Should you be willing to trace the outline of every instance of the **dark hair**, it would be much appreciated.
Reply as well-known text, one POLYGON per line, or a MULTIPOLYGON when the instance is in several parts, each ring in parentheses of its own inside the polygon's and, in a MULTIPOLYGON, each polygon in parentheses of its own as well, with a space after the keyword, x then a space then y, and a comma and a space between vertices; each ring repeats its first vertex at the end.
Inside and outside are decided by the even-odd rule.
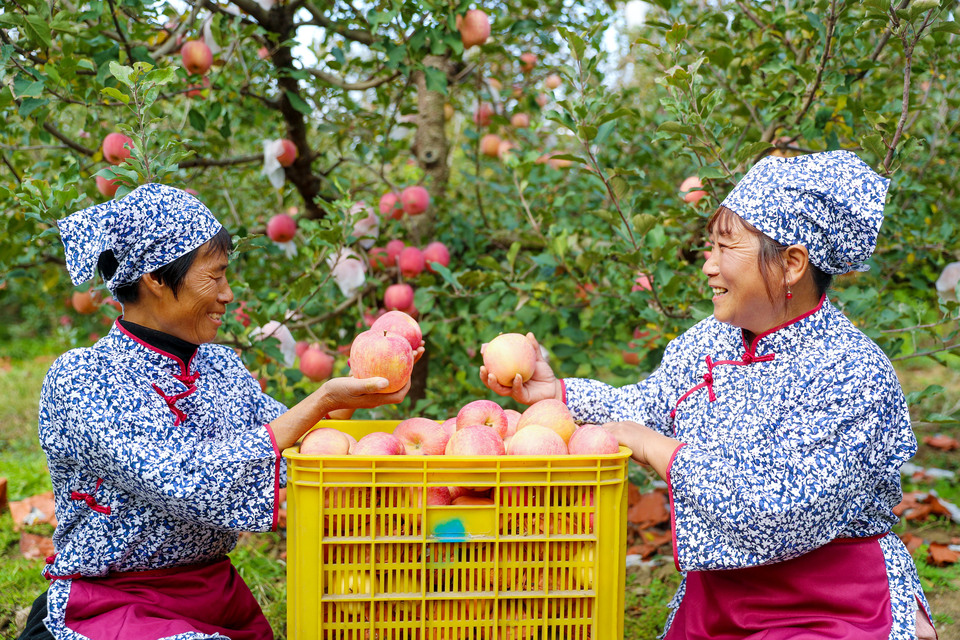
MULTIPOLYGON (((714 229, 721 235, 729 234, 737 223, 741 224, 747 232, 758 237, 760 242, 759 253, 759 265, 769 299, 773 302, 776 298, 773 282, 774 276, 785 271, 785 264, 782 256, 788 246, 771 238, 743 219, 735 211, 721 205, 708 220, 706 227, 707 233, 713 233, 714 229)), ((809 263, 815 286, 819 297, 823 296, 831 285, 833 276, 824 272, 813 264, 809 263)))
MULTIPOLYGON (((162 284, 169 286, 176 298, 183 284, 183 280, 199 254, 201 248, 206 247, 205 255, 216 253, 227 255, 233 250, 233 242, 230 234, 225 228, 221 228, 219 232, 202 245, 194 249, 152 272, 162 284)), ((104 281, 110 279, 116 271, 118 263, 112 249, 102 252, 98 259, 97 268, 104 281)), ((138 301, 139 295, 139 277, 137 281, 118 287, 114 294, 115 299, 122 304, 138 301)))

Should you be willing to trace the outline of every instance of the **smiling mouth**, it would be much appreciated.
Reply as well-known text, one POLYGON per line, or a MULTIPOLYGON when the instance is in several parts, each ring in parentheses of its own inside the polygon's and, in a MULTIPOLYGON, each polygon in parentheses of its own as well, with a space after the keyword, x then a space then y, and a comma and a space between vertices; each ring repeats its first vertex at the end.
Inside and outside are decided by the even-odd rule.
POLYGON ((727 293, 728 291, 727 289, 720 287, 711 287, 714 297, 718 297, 723 295, 727 293))
POLYGON ((206 315, 215 322, 219 323, 223 321, 222 320, 223 314, 219 314, 209 313, 206 315))

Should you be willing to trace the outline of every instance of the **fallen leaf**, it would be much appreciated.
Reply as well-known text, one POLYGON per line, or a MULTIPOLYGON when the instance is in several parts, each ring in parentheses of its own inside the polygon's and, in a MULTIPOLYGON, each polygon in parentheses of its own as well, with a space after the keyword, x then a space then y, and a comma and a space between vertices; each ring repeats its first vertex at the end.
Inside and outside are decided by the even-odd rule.
POLYGON ((929 549, 927 563, 931 565, 940 567, 954 564, 960 560, 960 553, 949 548, 949 546, 941 543, 931 543, 929 549))
POLYGON ((55 549, 52 539, 48 537, 22 532, 19 545, 20 553, 27 559, 42 559, 54 554, 55 549))
POLYGON ((940 434, 932 436, 927 436, 923 438, 923 443, 935 448, 945 451, 960 449, 960 442, 955 438, 940 434))
POLYGON ((907 549, 911 554, 925 542, 921 537, 908 533, 899 536, 904 543, 907 549))
POLYGON ((628 521, 635 524, 642 529, 670 521, 670 515, 668 507, 668 498, 663 490, 655 490, 645 494, 641 494, 639 499, 636 503, 629 507, 627 517, 628 521))
POLYGON ((639 491, 636 486, 632 484, 628 484, 628 506, 632 506, 640 500, 641 495, 639 491))
POLYGON ((57 522, 55 512, 53 491, 32 496, 20 501, 10 501, 9 506, 14 522, 14 531, 19 532, 23 526, 41 523, 46 523, 56 526, 57 522))

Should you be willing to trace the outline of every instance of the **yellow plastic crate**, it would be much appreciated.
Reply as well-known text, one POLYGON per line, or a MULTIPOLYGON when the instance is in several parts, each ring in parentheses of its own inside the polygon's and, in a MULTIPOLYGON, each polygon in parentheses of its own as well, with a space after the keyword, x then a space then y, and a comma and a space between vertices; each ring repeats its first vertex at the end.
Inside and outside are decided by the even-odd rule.
MULTIPOLYGON (((287 636, 294 640, 604 640, 623 638, 628 448, 612 455, 532 457, 520 456, 468 457, 426 456, 317 456, 300 454, 297 446, 283 452, 288 461, 287 508, 287 636), (493 505, 427 506, 421 496, 428 487, 492 488, 493 505)), ((392 431, 398 421, 327 421, 318 426, 337 428, 358 438, 375 431, 392 431)))

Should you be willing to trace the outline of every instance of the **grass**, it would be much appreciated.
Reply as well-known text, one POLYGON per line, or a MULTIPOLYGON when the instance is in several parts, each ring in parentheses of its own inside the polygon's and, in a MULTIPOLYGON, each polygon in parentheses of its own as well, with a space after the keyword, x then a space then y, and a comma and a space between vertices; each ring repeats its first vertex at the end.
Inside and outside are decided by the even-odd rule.
MULTIPOLYGON (((19 500, 51 489, 44 456, 37 441, 37 404, 43 376, 53 360, 54 342, 5 345, 0 351, 0 424, 0 476, 9 479, 9 500, 19 500)), ((250 587, 280 640, 286 638, 286 567, 283 557, 285 541, 282 533, 267 534, 244 534, 231 557, 241 575, 250 587)), ((13 531, 13 522, 8 510, 0 514, 0 640, 16 638, 15 619, 17 612, 30 606, 34 598, 48 586, 40 574, 42 560, 24 560, 19 551, 20 534, 13 531)), ((625 638, 654 639, 662 630, 668 612, 666 607, 680 579, 668 558, 662 567, 631 569, 627 577, 625 597, 625 638)), ((960 564, 947 567, 933 567, 926 563, 926 545, 914 553, 922 581, 933 606, 941 640, 960 637, 960 564)), ((921 365, 900 371, 905 391, 920 391, 929 384, 939 384, 945 388, 943 393, 923 399, 919 408, 940 411, 955 406, 960 398, 960 378, 935 366, 921 365)), ((898 533, 909 529, 927 539, 949 540, 960 536, 960 527, 944 520, 897 527, 898 533)), ((914 463, 960 471, 960 457, 954 452, 940 452, 922 445, 914 463)), ((933 487, 943 499, 960 504, 960 481, 940 480, 933 487)), ((918 426, 918 438, 937 432, 937 424, 918 426)), ((28 529, 32 534, 51 535, 52 527, 36 525, 28 529)), ((905 489, 914 488, 907 482, 905 489)))

